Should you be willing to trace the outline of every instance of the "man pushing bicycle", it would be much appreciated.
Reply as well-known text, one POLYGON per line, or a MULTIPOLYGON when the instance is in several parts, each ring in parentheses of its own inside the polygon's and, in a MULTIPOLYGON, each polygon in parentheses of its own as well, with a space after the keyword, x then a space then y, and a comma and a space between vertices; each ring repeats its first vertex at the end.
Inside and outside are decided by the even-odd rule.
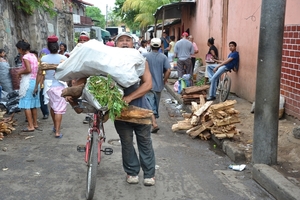
POLYGON ((236 50, 237 45, 236 42, 232 41, 229 44, 229 50, 231 51, 229 55, 228 56, 227 60, 223 61, 215 60, 217 62, 221 64, 213 64, 208 66, 208 74, 210 85, 209 93, 209 97, 205 100, 210 101, 215 100, 216 98, 217 80, 218 82, 219 78, 224 72, 232 70, 236 71, 238 67, 237 68, 239 61, 239 54, 236 50))

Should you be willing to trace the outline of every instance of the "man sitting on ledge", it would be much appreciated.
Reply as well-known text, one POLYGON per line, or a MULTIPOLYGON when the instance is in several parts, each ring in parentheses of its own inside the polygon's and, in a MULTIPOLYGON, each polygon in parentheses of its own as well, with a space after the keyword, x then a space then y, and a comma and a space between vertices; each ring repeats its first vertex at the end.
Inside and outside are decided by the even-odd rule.
POLYGON ((229 71, 233 69, 235 71, 237 71, 238 67, 239 59, 239 54, 236 50, 236 46, 237 46, 236 42, 232 41, 229 44, 229 49, 231 52, 228 56, 227 60, 223 61, 215 60, 217 62, 221 64, 213 64, 208 66, 208 73, 209 81, 211 85, 209 91, 209 97, 205 100, 209 101, 214 100, 216 99, 216 95, 217 83, 219 79, 219 78, 225 71, 229 71))

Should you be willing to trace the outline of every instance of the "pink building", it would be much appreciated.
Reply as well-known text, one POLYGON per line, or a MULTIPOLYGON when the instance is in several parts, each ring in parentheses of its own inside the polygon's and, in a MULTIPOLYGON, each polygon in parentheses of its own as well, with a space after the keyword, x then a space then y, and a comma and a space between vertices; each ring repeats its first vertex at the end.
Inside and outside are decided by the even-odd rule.
MULTIPOLYGON (((208 51, 207 40, 211 37, 215 37, 215 45, 219 51, 219 58, 226 59, 229 53, 228 44, 231 41, 235 41, 240 55, 239 71, 237 73, 233 72, 230 75, 232 79, 232 85, 231 92, 251 102, 255 101, 256 78, 258 46, 260 25, 261 0, 255 1, 241 0, 237 1, 229 0, 182 0, 181 2, 160 7, 157 11, 155 16, 159 19, 181 18, 181 23, 168 27, 169 35, 175 35, 176 39, 180 38, 180 34, 188 29, 190 33, 194 36, 194 40, 197 44, 199 48, 199 52, 196 56, 204 60, 205 56, 208 51), (163 10, 165 10, 165 14, 163 16, 163 10)), ((300 1, 292 0, 286 0, 286 9, 283 50, 281 80, 281 93, 285 98, 286 102, 285 104, 286 114, 293 116, 300 119, 300 16, 299 11, 300 5, 300 1)))

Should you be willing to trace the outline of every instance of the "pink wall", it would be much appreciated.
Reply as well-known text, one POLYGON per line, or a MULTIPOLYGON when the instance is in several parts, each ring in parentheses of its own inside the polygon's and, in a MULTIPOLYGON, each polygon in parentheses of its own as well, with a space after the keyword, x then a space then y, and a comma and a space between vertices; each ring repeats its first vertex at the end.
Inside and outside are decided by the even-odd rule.
MULTIPOLYGON (((237 49, 240 54, 240 67, 238 73, 232 72, 230 75, 232 79, 232 86, 231 91, 237 95, 251 102, 255 100, 257 62, 258 47, 260 24, 261 0, 254 1, 244 0, 197 0, 195 7, 190 9, 186 7, 182 9, 182 24, 185 30, 188 28, 199 48, 199 52, 196 56, 204 59, 208 49, 207 44, 207 39, 213 36, 215 39, 215 44, 219 51, 219 55, 222 59, 226 59, 229 52, 228 43, 233 40, 238 44, 237 49)), ((296 117, 300 120, 300 91, 299 80, 300 63, 299 52, 300 32, 299 28, 300 24, 300 16, 299 12, 300 4, 300 0, 287 0, 285 21, 285 41, 284 52, 287 53, 283 56, 282 77, 281 94, 284 94, 286 98, 286 113, 296 117), (287 42, 296 42, 297 46, 297 53, 288 53, 295 50, 287 42), (286 27, 296 27, 292 35, 286 35, 286 33, 289 29, 286 27), (295 58, 290 60, 291 56, 295 58), (292 67, 293 70, 287 69, 292 67)))
POLYGON ((238 45, 237 49, 240 54, 240 69, 238 73, 230 73, 233 82, 231 91, 244 98, 250 101, 254 101, 255 92, 257 55, 259 30, 260 12, 260 2, 255 2, 244 0, 237 1, 223 0, 213 0, 209 1, 205 0, 199 0, 196 4, 196 11, 193 17, 191 18, 190 13, 194 14, 188 10, 184 14, 182 19, 185 29, 189 28, 195 39, 193 40, 197 43, 199 50, 197 57, 201 57, 204 61, 205 56, 208 51, 207 40, 211 37, 215 37, 215 45, 219 51, 219 55, 221 59, 226 59, 229 53, 228 44, 231 41, 235 41, 238 45), (252 15, 254 16, 251 18, 247 18, 252 15))

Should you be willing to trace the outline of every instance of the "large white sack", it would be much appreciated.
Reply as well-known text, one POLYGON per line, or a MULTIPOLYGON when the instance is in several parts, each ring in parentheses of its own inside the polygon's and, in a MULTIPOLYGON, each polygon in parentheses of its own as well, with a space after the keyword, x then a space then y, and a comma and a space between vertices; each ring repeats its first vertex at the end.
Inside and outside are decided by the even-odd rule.
POLYGON ((134 84, 139 81, 139 77, 143 75, 145 68, 145 58, 136 50, 132 48, 125 48, 111 47, 103 44, 103 43, 96 40, 91 40, 87 42, 82 44, 78 44, 70 54, 69 58, 58 66, 56 70, 55 77, 56 79, 64 81, 68 81, 80 78, 88 77, 92 75, 105 75, 110 74, 115 81, 120 85, 124 87, 128 87, 134 84))

